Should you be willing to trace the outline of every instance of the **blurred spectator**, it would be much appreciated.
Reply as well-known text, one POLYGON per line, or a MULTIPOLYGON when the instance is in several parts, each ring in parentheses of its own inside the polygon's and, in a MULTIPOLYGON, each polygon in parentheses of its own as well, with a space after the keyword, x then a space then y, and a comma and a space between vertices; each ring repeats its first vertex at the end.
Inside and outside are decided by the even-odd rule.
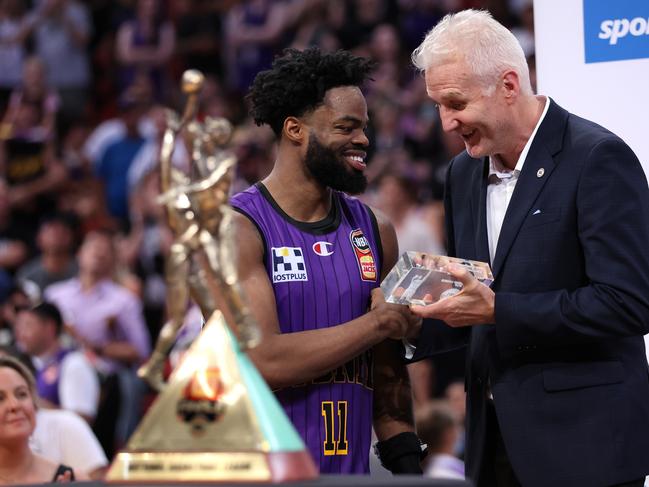
POLYGON ((128 224, 129 220, 128 195, 128 176, 129 170, 138 153, 142 148, 146 141, 140 133, 138 126, 140 119, 145 112, 145 108, 137 98, 128 91, 122 96, 120 101, 121 119, 124 125, 125 132, 122 137, 116 138, 114 142, 106 147, 102 157, 98 160, 94 170, 99 180, 103 182, 105 190, 106 204, 110 214, 124 225, 128 224))
POLYGON ((102 399, 95 423, 94 430, 108 456, 112 456, 116 446, 122 444, 134 429, 139 419, 143 386, 136 376, 134 369, 150 353, 150 343, 142 312, 142 304, 139 298, 112 280, 116 258, 116 253, 111 235, 104 232, 91 232, 85 238, 78 253, 79 273, 76 278, 52 285, 45 292, 45 297, 59 307, 69 331, 91 356, 95 366, 102 376, 102 399))
MULTIPOLYGON (((167 124, 165 116, 166 108, 160 105, 155 105, 148 111, 146 119, 152 123, 153 129, 149 133, 144 144, 134 157, 132 162, 128 169, 127 175, 128 189, 128 195, 134 195, 135 190, 146 175, 159 166, 159 154, 163 136, 167 124)), ((190 167, 188 150, 180 137, 176 142, 172 156, 172 163, 178 170, 188 173, 190 167)), ((139 129, 137 133, 141 133, 139 129)))
POLYGON ((299 13, 296 9, 304 8, 299 1, 283 0, 243 0, 229 11, 226 18, 225 45, 227 52, 227 65, 226 72, 230 78, 229 81, 231 89, 240 94, 246 93, 254 78, 259 71, 269 68, 287 27, 299 13))
POLYGON ((23 284, 27 281, 34 283, 42 294, 45 288, 54 283, 74 277, 79 272, 75 257, 75 233, 72 219, 60 214, 46 218, 41 224, 37 236, 37 246, 41 254, 23 265, 18 271, 16 277, 17 281, 23 284))
POLYGON ((5 297, 0 306, 0 346, 12 345, 15 343, 14 332, 14 326, 17 313, 21 310, 30 307, 32 304, 28 295, 24 290, 16 286, 11 286, 5 293, 5 297))
POLYGON ((416 412, 416 427, 419 437, 428 447, 428 453, 424 463, 424 476, 431 478, 465 479, 464 463, 453 454, 459 431, 459 422, 454 412, 446 401, 432 401, 416 412))
MULTIPOLYGON (((82 155, 93 168, 97 166, 103 157, 107 148, 117 141, 125 137, 127 132, 126 124, 122 117, 116 117, 104 121, 95 127, 83 144, 82 155)), ((137 131, 139 136, 146 139, 155 137, 157 129, 155 124, 150 118, 143 116, 137 122, 137 131)), ((140 101, 144 106, 144 100, 140 99, 140 101)), ((140 97, 137 94, 133 96, 140 97)))
MULTIPOLYGON (((375 27, 386 22, 395 21, 398 17, 394 2, 387 0, 349 0, 346 4, 346 14, 344 18, 344 23, 337 33, 344 49, 355 49, 360 46, 364 51, 367 51, 369 42, 373 31, 375 27)), ((362 52, 358 54, 367 54, 366 52, 362 52)))
POLYGON ((465 432, 466 410, 466 396, 464 379, 457 379, 450 383, 449 383, 444 392, 444 398, 447 400, 450 407, 455 413, 457 418, 460 429, 454 449, 454 455, 460 458, 464 458, 465 450, 465 432))
POLYGON ((23 83, 22 87, 12 93, 10 104, 3 121, 2 133, 0 137, 0 172, 8 184, 10 203, 16 214, 16 218, 22 218, 31 228, 32 238, 35 234, 38 220, 53 209, 56 192, 66 180, 67 176, 65 169, 55 156, 55 135, 54 130, 57 101, 56 95, 45 85, 42 62, 36 58, 31 58, 25 63, 23 83))
POLYGON ((70 331, 80 344, 96 354, 96 366, 100 372, 112 372, 120 365, 130 366, 137 364, 147 356, 150 346, 141 311, 141 304, 137 297, 117 284, 112 279, 116 255, 111 236, 107 233, 91 232, 85 238, 78 253, 79 269, 78 277, 55 284, 45 289, 45 298, 58 306, 70 331))
POLYGON ((434 234, 431 226, 427 225, 421 214, 421 208, 418 203, 418 195, 422 192, 416 180, 404 174, 392 172, 385 175, 381 178, 378 189, 378 203, 381 209, 388 217, 394 226, 397 236, 400 251, 410 250, 440 255, 445 253, 441 240, 441 236, 434 234))
MULTIPOLYGON (((291 47, 301 50, 314 46, 318 47, 325 52, 332 52, 341 48, 341 44, 335 33, 337 23, 336 23, 331 14, 332 10, 336 8, 336 2, 330 2, 322 0, 312 0, 311 5, 306 8, 304 14, 297 24, 294 38, 291 47)), ((337 6, 344 12, 343 5, 337 6)))
POLYGON ((172 4, 176 15, 176 34, 177 40, 174 56, 183 69, 197 69, 206 74, 223 74, 223 61, 221 57, 222 17, 219 12, 214 10, 214 2, 207 0, 174 0, 172 4))
POLYGON ((61 111, 65 125, 83 115, 86 106, 88 90, 91 81, 87 47, 92 31, 92 27, 88 11, 82 2, 75 0, 39 0, 34 10, 29 16, 26 26, 29 32, 33 32, 36 54, 45 62, 48 83, 59 91, 62 101, 61 111))
POLYGON ((121 90, 125 90, 140 78, 146 78, 153 88, 153 93, 156 100, 160 101, 165 93, 168 83, 166 77, 166 63, 170 60, 175 48, 175 30, 173 25, 164 15, 162 3, 158 0, 137 0, 135 18, 122 24, 118 30, 116 49, 117 59, 122 66, 119 74, 121 90))
POLYGON ((3 120, 3 131, 4 137, 21 136, 43 141, 55 141, 56 116, 59 109, 60 101, 58 94, 47 81, 44 62, 40 57, 31 57, 23 64, 21 83, 11 94, 9 105, 3 120), (34 120, 26 127, 16 125, 20 117, 26 116, 21 112, 26 108, 32 108, 34 112, 34 120))
POLYGON ((70 466, 77 472, 83 472, 91 479, 99 480, 103 478, 108 466, 108 460, 99 442, 89 425, 78 415, 71 411, 39 408, 36 414, 36 427, 30 439, 30 446, 33 452, 46 458, 55 463, 62 463, 70 466))
POLYGON ((29 446, 29 440, 36 426, 36 407, 37 396, 35 390, 34 379, 28 368, 13 357, 4 356, 0 358, 0 397, 4 398, 0 403, 0 414, 4 420, 0 424, 0 476, 4 483, 11 485, 53 482, 68 482, 75 478, 86 479, 86 475, 80 472, 75 474, 69 466, 57 465, 42 457, 33 453, 29 446))
MULTIPOLYGON (((37 407, 36 414, 36 426, 29 440, 29 446, 32 452, 54 463, 67 465, 77 472, 92 479, 101 479, 109 463, 98 441, 87 423, 76 414, 71 411, 49 409, 37 407)), ((0 356, 7 356, 15 358, 26 367, 34 377, 36 373, 33 364, 28 356, 14 347, 0 346, 0 356)), ((36 396, 35 401, 37 406, 41 405, 41 398, 36 396)))
POLYGON ((405 51, 411 53, 421 42, 427 32, 447 13, 454 7, 446 4, 452 3, 446 0, 398 0, 400 10, 399 23, 399 32, 404 44, 405 51))
POLYGON ((142 296, 144 313, 148 329, 152 340, 156 340, 165 316, 166 300, 165 259, 173 240, 173 236, 167 224, 164 207, 156 202, 160 192, 160 178, 158 168, 151 168, 139 181, 133 189, 131 199, 131 208, 133 219, 131 231, 124 241, 122 248, 124 262, 128 263, 142 282, 142 296))
POLYGON ((0 0, 0 65, 2 68, 0 71, 0 111, 5 108, 10 92, 20 84, 23 66, 26 50, 24 43, 27 34, 23 32, 22 25, 24 20, 25 8, 24 0, 0 0))
POLYGON ((99 399, 99 380, 94 368, 82 352, 64 348, 59 340, 63 330, 63 322, 58 308, 50 303, 44 302, 30 308, 23 310, 18 313, 15 325, 16 343, 20 349, 29 354, 36 368, 36 388, 43 405, 50 408, 60 408, 73 411, 92 424, 96 415, 99 399))
POLYGON ((535 54, 534 35, 533 0, 526 0, 527 4, 522 6, 520 13, 520 26, 512 28, 511 30, 521 45, 526 58, 528 58, 535 54))
POLYGON ((28 248, 26 243, 30 237, 29 226, 19 220, 15 220, 10 209, 9 198, 9 190, 4 180, 0 179, 0 272, 5 275, 5 280, 8 272, 14 272, 25 260, 28 254, 28 248))

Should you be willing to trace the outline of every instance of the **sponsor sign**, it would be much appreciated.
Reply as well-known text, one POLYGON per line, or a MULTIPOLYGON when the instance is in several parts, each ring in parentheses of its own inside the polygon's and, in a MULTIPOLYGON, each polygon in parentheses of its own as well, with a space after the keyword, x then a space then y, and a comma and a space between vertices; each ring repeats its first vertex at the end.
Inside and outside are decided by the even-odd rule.
POLYGON ((583 5, 584 27, 585 63, 593 63, 645 58, 649 58, 649 2, 645 0, 584 0, 583 5))

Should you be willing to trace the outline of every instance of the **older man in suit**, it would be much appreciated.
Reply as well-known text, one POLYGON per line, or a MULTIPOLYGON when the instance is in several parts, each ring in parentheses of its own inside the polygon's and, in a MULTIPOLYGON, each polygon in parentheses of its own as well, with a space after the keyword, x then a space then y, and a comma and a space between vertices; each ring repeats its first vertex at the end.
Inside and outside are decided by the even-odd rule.
MULTIPOLYGON (((533 95, 523 52, 511 33, 485 12, 468 10, 443 18, 413 54, 413 61, 425 74, 428 95, 438 104, 443 130, 459 134, 467 150, 453 159, 448 170, 445 198, 449 255, 491 262, 495 279, 490 289, 464 271, 450 266, 449 271, 465 284, 461 293, 431 305, 412 308, 419 315, 444 321, 468 339, 466 388, 468 399, 467 473, 480 486, 641 486, 649 468, 649 374, 642 335, 649 331, 649 191, 645 176, 635 154, 621 139, 604 128, 567 112, 547 97, 533 95)), ((434 353, 439 347, 425 326, 417 344, 415 359, 434 353)))

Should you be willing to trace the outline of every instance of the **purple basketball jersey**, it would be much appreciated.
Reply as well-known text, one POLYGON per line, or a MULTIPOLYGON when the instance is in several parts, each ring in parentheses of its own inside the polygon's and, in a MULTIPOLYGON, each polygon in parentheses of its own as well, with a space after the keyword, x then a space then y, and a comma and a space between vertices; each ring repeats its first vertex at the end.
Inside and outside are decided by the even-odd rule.
MULTIPOLYGON (((265 187, 260 183, 232 197, 231 205, 252 220, 264 240, 266 270, 273 285, 281 333, 287 333, 326 328, 350 321, 367 312, 372 289, 378 286, 380 273, 381 245, 375 217, 366 206, 356 199, 334 191, 332 209, 328 217, 319 222, 309 223, 295 221, 280 208, 265 187)), ((309 383, 282 389, 275 393, 323 473, 344 474, 369 472, 373 401, 373 355, 368 351, 339 368, 309 383)))

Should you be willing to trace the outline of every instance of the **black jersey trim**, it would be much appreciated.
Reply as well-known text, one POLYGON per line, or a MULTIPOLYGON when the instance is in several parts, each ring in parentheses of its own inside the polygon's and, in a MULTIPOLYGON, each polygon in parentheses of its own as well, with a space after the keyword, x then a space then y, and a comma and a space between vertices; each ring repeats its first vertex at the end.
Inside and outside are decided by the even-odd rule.
POLYGON ((378 275, 381 276, 384 265, 383 254, 383 246, 380 232, 377 219, 374 213, 369 205, 363 204, 367 210, 370 216, 373 231, 375 240, 377 244, 377 248, 380 265, 378 275))
POLYGON ((290 224, 304 232, 316 235, 321 235, 330 233, 334 231, 339 227, 341 220, 341 211, 339 199, 334 196, 336 192, 332 192, 332 206, 328 215, 322 220, 315 222, 304 222, 296 220, 291 217, 280 207, 262 182, 257 182, 255 185, 262 195, 281 217, 290 224))
POLYGON ((264 233, 259 225, 253 217, 243 209, 233 206, 232 207, 233 210, 241 214, 250 220, 256 228, 260 237, 262 241, 263 247, 263 262, 266 266, 267 252, 267 242, 264 233))

